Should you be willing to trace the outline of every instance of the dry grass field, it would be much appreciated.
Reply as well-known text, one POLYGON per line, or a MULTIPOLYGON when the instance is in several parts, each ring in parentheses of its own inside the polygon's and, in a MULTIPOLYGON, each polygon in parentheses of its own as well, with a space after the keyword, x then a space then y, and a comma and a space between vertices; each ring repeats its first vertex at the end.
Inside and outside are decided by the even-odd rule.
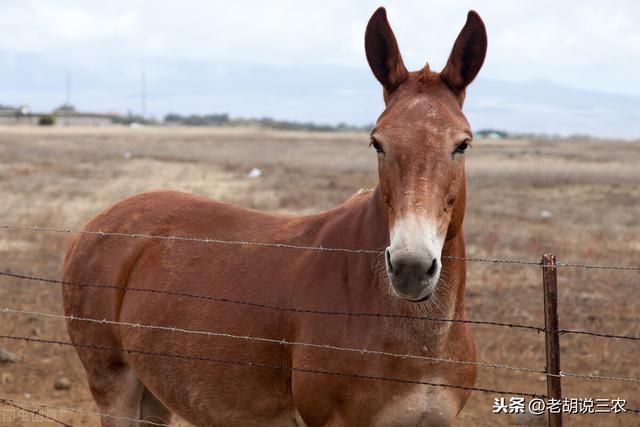
MULTIPOLYGON (((0 130, 0 223, 78 228, 98 212, 123 197, 153 189, 182 190, 265 210, 298 213, 318 212, 338 204, 359 189, 376 185, 376 160, 366 134, 302 133, 241 129, 122 128, 82 129, 4 128, 0 130), (253 180, 246 175, 254 166, 262 170, 264 176, 253 180)), ((520 140, 477 140, 467 156, 469 190, 465 230, 469 256, 537 261, 544 252, 556 254, 562 262, 640 265, 640 143, 591 140, 520 140)), ((560 328, 580 328, 618 334, 640 336, 640 272, 565 268, 559 270, 560 328)), ((15 362, 0 364, 0 395, 17 399, 95 410, 78 357, 71 348, 1 339, 0 346, 18 356, 15 362), (56 390, 53 384, 62 376, 72 383, 68 390, 56 390)), ((540 269, 536 266, 469 263, 466 297, 467 315, 473 319, 543 325, 540 269)), ((562 370, 620 377, 640 378, 640 343, 584 336, 562 335, 562 370)), ((0 270, 56 278, 70 236, 65 234, 0 229, 0 270)), ((542 369, 544 365, 544 336, 535 332, 478 325, 474 329, 479 361, 542 369)), ((58 286, 0 276, 0 306, 57 313, 62 313, 58 286)), ((567 397, 627 398, 629 407, 640 407, 638 383, 564 378, 563 391, 567 397)), ((0 313, 0 334, 67 340, 64 321, 0 313)), ((546 393, 545 377, 541 374, 480 368, 476 386, 514 391, 546 393)), ((494 395, 474 392, 456 425, 491 426, 523 422, 512 415, 491 415, 494 395)), ((565 416, 565 425, 639 425, 640 415, 601 415, 565 416)), ((75 425, 99 425, 96 416, 45 411, 75 425)), ((20 414, 7 407, 0 408, 0 424, 43 425, 11 418, 20 414)), ((543 419, 523 420, 537 425, 543 419)))

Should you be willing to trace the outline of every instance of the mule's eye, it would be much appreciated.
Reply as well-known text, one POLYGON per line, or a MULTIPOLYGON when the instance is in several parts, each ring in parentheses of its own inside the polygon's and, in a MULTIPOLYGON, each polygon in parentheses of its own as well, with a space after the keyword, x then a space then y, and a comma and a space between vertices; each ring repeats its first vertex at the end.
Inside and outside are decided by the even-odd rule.
POLYGON ((460 143, 455 149, 453 153, 454 155, 459 154, 463 154, 470 144, 470 139, 466 139, 460 143))
POLYGON ((370 144, 370 146, 373 146, 377 153, 384 153, 384 151, 382 147, 378 141, 374 138, 372 138, 370 144))

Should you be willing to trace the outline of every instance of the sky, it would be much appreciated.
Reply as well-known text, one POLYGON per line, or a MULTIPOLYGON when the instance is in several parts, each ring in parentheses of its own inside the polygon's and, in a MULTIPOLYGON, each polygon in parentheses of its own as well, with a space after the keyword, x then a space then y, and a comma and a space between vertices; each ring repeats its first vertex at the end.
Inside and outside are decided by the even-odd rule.
POLYGON ((145 73, 148 114, 160 117, 169 112, 188 113, 226 112, 234 116, 265 116, 306 121, 362 124, 374 122, 383 108, 380 88, 368 68, 363 46, 364 31, 368 18, 378 6, 385 5, 408 69, 419 69, 428 61, 432 69, 441 69, 470 8, 479 12, 487 26, 489 42, 487 58, 478 80, 469 88, 467 112, 473 127, 495 127, 510 130, 565 134, 582 133, 640 139, 640 2, 632 1, 442 1, 283 1, 240 1, 184 0, 180 1, 0 0, 0 104, 27 104, 34 110, 50 110, 64 102, 66 74, 71 74, 71 103, 81 110, 101 112, 140 112, 141 73, 145 73))

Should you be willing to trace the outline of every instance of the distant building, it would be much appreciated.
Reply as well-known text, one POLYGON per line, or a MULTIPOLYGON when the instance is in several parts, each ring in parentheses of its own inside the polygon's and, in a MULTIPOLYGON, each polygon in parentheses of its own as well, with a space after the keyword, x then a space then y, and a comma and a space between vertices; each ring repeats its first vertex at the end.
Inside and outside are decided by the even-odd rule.
POLYGON ((29 108, 25 106, 16 108, 14 107, 0 106, 0 125, 37 125, 40 119, 31 115, 29 108))
POLYGON ((36 126, 47 122, 54 118, 53 125, 58 126, 111 126, 114 122, 114 116, 106 114, 86 113, 76 111, 72 106, 64 105, 50 113, 32 113, 28 107, 24 106, 17 108, 0 106, 0 126, 36 126))
POLYGON ((475 137, 481 139, 491 139, 496 140, 503 139, 508 137, 508 133, 504 131, 492 129, 483 129, 478 131, 474 132, 475 137))
POLYGON ((114 124, 114 116, 105 114, 88 113, 84 113, 76 111, 75 108, 69 105, 64 105, 53 111, 53 115, 55 116, 55 124, 58 126, 108 126, 114 124))

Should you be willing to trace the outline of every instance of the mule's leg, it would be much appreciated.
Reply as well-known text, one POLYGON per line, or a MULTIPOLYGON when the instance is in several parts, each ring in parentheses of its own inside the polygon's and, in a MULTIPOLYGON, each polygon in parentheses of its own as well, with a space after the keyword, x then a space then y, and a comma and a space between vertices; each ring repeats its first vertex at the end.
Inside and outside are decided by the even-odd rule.
POLYGON ((322 426, 325 427, 345 427, 347 424, 343 418, 337 413, 336 413, 322 426))
POLYGON ((142 398, 140 404, 140 416, 143 420, 152 422, 170 424, 172 413, 147 389, 145 388, 142 394, 142 398))
MULTIPOLYGON (((95 366, 95 369, 87 369, 87 375, 91 391, 98 407, 99 412, 117 417, 124 417, 136 420, 140 418, 140 405, 145 387, 128 366, 120 364, 116 366, 95 366)), ((120 418, 101 417, 101 427, 139 427, 139 422, 120 418)))

